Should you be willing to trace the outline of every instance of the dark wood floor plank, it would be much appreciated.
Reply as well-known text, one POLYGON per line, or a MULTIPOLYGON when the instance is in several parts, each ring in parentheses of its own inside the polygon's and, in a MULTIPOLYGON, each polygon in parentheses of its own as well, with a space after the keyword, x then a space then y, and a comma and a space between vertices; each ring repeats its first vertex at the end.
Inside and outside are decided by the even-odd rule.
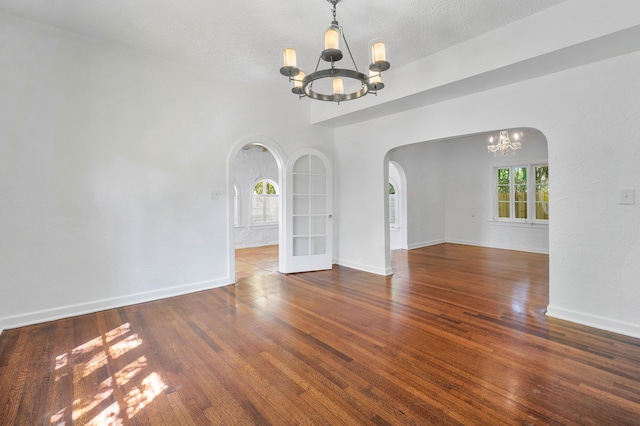
MULTIPOLYGON (((232 286, 3 332, 0 338, 0 424, 99 424, 115 419, 126 425, 293 424, 374 424, 503 425, 639 424, 640 415, 640 340, 546 317, 548 298, 548 258, 544 255, 447 244, 393 253, 394 276, 384 277, 340 267, 320 272, 284 275, 264 269, 232 286)), ((266 251, 246 251, 246 259, 256 264, 274 266, 266 251)))

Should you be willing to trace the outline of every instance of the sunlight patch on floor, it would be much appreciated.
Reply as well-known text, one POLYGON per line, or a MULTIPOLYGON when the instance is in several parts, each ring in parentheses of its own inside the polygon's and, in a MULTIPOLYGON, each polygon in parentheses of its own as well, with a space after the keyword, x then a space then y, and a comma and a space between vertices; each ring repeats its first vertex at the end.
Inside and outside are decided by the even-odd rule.
MULTIPOLYGON (((140 379, 149 366, 146 355, 141 355, 135 360, 100 382, 94 396, 74 399, 72 407, 63 407, 50 417, 50 425, 63 425, 69 420, 75 424, 89 416, 88 425, 123 425, 125 417, 131 419, 148 405, 168 387, 157 372, 152 372, 140 379), (110 400, 116 400, 93 416, 94 412, 100 410, 110 400), (124 394, 122 387, 128 384, 133 386, 124 394)), ((56 382, 72 374, 74 387, 80 393, 84 387, 92 387, 99 370, 132 351, 140 349, 143 341, 132 329, 130 323, 125 323, 74 348, 71 352, 58 355, 55 359, 56 382)), ((113 365, 108 371, 115 369, 113 365)))

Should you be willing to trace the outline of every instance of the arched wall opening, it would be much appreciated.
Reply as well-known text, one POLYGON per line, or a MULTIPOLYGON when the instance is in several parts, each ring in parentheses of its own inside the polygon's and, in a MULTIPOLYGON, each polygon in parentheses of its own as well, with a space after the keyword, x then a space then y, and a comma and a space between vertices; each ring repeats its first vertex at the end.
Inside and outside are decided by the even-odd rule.
POLYGON ((283 209, 283 198, 284 166, 286 162, 286 155, 283 149, 274 141, 263 136, 252 136, 238 140, 230 152, 227 160, 228 204, 228 241, 229 255, 228 274, 230 283, 236 283, 236 256, 235 258, 237 225, 235 208, 237 203, 234 199, 235 186, 244 190, 246 197, 240 200, 240 209, 242 213, 240 224, 245 226, 247 237, 243 241, 245 246, 256 244, 271 243, 276 238, 278 243, 278 260, 280 267, 282 263, 284 246, 283 209), (266 227, 259 232, 251 232, 251 206, 250 195, 253 184, 262 178, 271 180, 279 184, 278 211, 278 224, 270 227, 275 229, 277 237, 270 235, 271 230, 266 227), (267 161, 258 159, 264 155, 272 155, 275 162, 275 168, 269 165, 267 161), (244 170, 243 177, 239 179, 238 172, 244 170), (239 157, 243 157, 242 165, 238 163, 239 157), (251 183, 242 185, 243 179, 251 183), (258 152, 251 154, 249 150, 255 150, 258 152), (253 169, 253 175, 246 171, 253 169), (246 155, 242 155, 243 150, 246 155))
MULTIPOLYGON (((357 168, 348 162, 338 161, 337 173, 341 183, 341 192, 338 196, 340 237, 338 248, 340 264, 386 275, 385 248, 384 186, 388 177, 384 161, 386 154, 397 147, 459 135, 479 134, 488 129, 516 128, 525 124, 542 132, 548 141, 548 155, 551 177, 549 240, 549 302, 546 315, 632 336, 640 336, 640 316, 637 277, 640 272, 640 263, 636 262, 640 238, 640 228, 632 226, 638 206, 621 204, 621 191, 640 186, 639 153, 636 138, 640 124, 640 104, 629 94, 640 89, 640 81, 632 66, 640 65, 640 55, 633 53, 451 99, 343 126, 335 131, 335 155, 337 159, 359 158, 357 168)), ((486 156, 486 141, 478 147, 486 156)))
POLYGON ((390 250, 404 249, 408 249, 407 238, 407 184, 406 175, 402 166, 394 160, 389 160, 389 194, 388 198, 389 206, 389 242, 390 250))
MULTIPOLYGON (((448 242, 453 243, 549 254, 549 225, 553 216, 551 212, 548 220, 536 217, 535 208, 535 168, 548 164, 548 140, 540 131, 530 128, 508 129, 523 132, 522 148, 512 156, 495 155, 488 152, 487 147, 490 136, 495 136, 502 129, 411 144, 393 148, 387 153, 383 166, 386 172, 394 162, 403 168, 406 177, 407 199, 406 213, 407 242, 408 250, 448 242), (497 209, 497 190, 496 173, 497 169, 510 170, 515 167, 524 169, 529 179, 524 196, 529 204, 528 217, 501 217, 497 209)), ((390 235, 388 228, 385 232, 386 238, 386 269, 391 270, 390 235)), ((388 197, 385 197, 385 212, 388 208, 388 197)))

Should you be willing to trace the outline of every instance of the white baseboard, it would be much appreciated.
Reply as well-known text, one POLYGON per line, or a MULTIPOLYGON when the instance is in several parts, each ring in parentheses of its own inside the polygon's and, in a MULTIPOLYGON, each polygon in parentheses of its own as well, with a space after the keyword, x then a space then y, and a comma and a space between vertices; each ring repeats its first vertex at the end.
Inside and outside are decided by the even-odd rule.
POLYGON ((636 338, 640 338, 640 326, 638 325, 590 314, 548 305, 546 315, 551 317, 576 323, 616 333, 636 338))
POLYGON ((482 242, 472 241, 453 239, 447 239, 446 242, 448 243, 475 246, 489 248, 494 248, 498 249, 519 251, 526 252, 541 254, 549 254, 548 247, 544 248, 540 248, 520 246, 512 244, 490 244, 482 242))
POLYGON ((51 321, 60 319, 97 312, 105 310, 177 296, 224 286, 231 284, 228 277, 220 279, 204 281, 166 288, 105 299, 78 304, 31 312, 24 314, 0 318, 0 334, 3 329, 14 328, 51 321))
POLYGON ((412 243, 408 245, 408 249, 411 250, 419 248, 431 246, 444 243, 447 242, 443 239, 438 239, 440 240, 435 240, 416 243, 412 243))
POLYGON ((384 276, 391 275, 393 272, 391 268, 380 268, 369 265, 367 265, 342 259, 337 259, 337 263, 338 265, 378 275, 382 275, 384 276))

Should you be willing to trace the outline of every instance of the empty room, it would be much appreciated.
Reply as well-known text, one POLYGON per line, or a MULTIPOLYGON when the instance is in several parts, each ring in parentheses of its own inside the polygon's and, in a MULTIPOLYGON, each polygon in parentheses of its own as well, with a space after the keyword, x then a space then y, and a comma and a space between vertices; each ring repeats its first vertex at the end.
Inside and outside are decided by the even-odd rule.
POLYGON ((498 0, 400 1, 328 0, 252 2, 187 1, 0 0, 0 425, 421 424, 564 424, 632 425, 640 420, 640 199, 640 2, 633 0, 498 0))

